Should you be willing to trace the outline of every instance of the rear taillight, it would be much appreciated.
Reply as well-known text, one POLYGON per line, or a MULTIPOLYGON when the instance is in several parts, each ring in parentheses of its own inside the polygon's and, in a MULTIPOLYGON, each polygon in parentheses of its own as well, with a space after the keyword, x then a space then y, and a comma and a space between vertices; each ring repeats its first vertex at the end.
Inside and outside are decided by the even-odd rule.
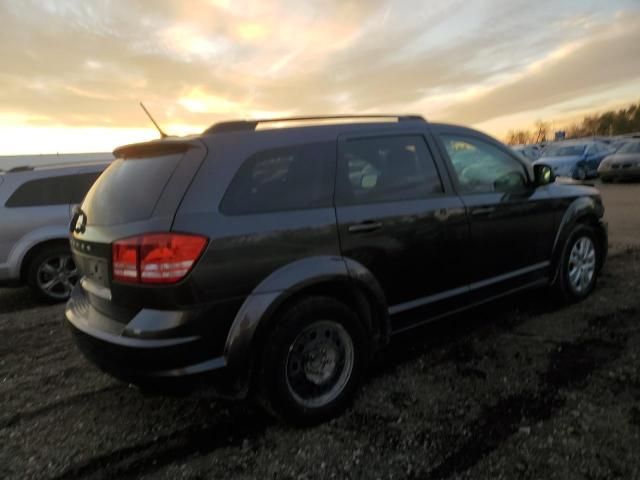
POLYGON ((183 279, 201 255, 207 243, 207 238, 196 235, 172 233, 155 233, 132 237, 117 241, 112 244, 112 251, 113 279, 120 282, 139 283, 174 283, 183 279))

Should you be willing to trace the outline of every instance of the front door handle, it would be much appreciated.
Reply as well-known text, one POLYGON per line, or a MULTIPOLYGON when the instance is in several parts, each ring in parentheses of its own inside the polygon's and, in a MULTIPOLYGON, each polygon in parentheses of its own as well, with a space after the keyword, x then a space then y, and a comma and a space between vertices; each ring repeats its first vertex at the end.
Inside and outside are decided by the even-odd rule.
POLYGON ((358 224, 350 225, 348 228, 348 232, 353 233, 358 233, 369 232, 377 230, 382 227, 382 223, 373 221, 365 221, 358 224))

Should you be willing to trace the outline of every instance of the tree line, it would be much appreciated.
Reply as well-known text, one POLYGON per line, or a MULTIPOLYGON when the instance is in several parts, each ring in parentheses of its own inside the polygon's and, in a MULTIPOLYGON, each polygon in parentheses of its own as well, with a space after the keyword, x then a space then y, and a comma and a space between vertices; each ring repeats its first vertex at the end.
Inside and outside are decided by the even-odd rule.
MULTIPOLYGON (((640 132, 640 102, 618 110, 612 110, 599 114, 587 115, 580 121, 563 128, 565 132, 565 138, 578 138, 590 136, 609 136, 640 132)), ((507 143, 511 145, 536 143, 553 140, 555 132, 552 131, 550 122, 537 120, 533 129, 527 130, 522 129, 510 130, 507 134, 507 143)))

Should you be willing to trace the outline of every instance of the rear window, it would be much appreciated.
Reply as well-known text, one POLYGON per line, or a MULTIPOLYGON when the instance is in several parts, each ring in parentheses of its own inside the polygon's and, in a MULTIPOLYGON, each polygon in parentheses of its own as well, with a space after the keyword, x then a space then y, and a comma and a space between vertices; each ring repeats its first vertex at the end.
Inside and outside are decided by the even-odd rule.
POLYGON ((442 193, 443 189, 435 162, 422 136, 402 135, 347 140, 342 146, 339 158, 336 196, 338 205, 381 202, 389 202, 423 198, 442 193))
POLYGON ((335 144, 331 142, 288 147, 259 152, 248 158, 242 165, 229 186, 220 206, 221 213, 232 215, 315 208, 331 206, 335 163, 335 144))
POLYGON ((5 207, 26 207, 60 205, 72 203, 79 203, 87 192, 93 182, 98 177, 99 173, 66 175, 39 179, 28 181, 17 188, 7 201, 5 207))
POLYGON ((170 155, 144 158, 126 159, 117 159, 110 165, 93 185, 89 191, 83 203, 82 208, 87 217, 87 225, 112 225, 142 220, 149 218, 165 186, 181 160, 183 153, 170 155))

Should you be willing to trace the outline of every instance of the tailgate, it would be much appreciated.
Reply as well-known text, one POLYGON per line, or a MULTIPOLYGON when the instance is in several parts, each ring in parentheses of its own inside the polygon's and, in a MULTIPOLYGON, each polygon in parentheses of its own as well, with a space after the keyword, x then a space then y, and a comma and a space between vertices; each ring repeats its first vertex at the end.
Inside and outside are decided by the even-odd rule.
POLYGON ((105 313, 120 304, 129 304, 114 291, 112 296, 111 259, 111 243, 117 240, 149 232, 170 232, 175 214, 193 178, 206 155, 206 147, 198 140, 187 141, 163 140, 156 142, 126 147, 116 150, 116 159, 97 180, 87 194, 80 208, 75 214, 71 224, 71 249, 83 279, 83 286, 89 295, 92 305, 105 313))

